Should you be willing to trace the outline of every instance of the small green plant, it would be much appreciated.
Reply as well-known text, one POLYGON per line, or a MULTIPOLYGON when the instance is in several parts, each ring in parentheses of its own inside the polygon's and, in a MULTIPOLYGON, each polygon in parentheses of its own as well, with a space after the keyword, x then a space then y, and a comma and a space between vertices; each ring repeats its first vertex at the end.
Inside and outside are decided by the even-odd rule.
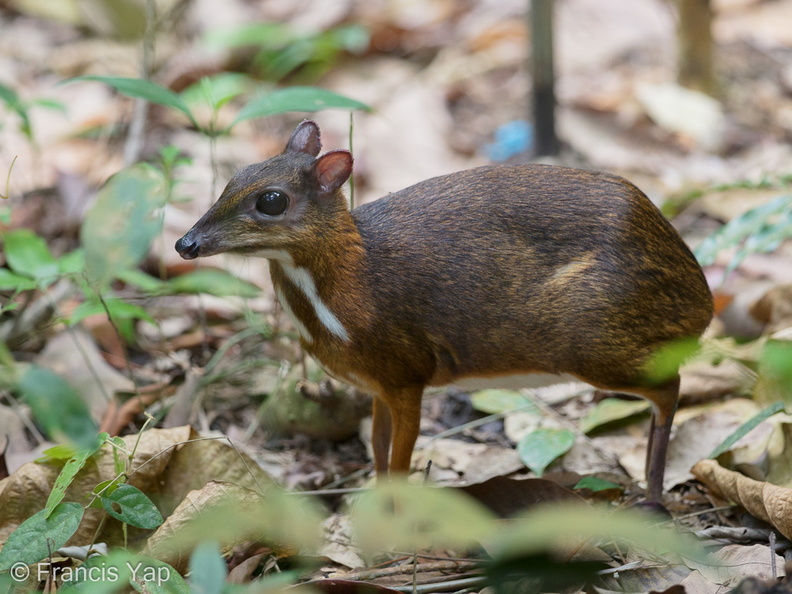
POLYGON ((0 84, 0 102, 5 103, 6 107, 20 118, 20 130, 29 142, 33 142, 33 129, 29 112, 30 108, 37 106, 61 111, 65 111, 64 105, 59 102, 47 99, 38 99, 27 101, 21 99, 17 92, 5 85, 0 84))
MULTIPOLYGON (((78 448, 57 446, 46 451, 45 458, 37 462, 63 464, 44 508, 20 524, 9 536, 0 553, 0 573, 7 572, 14 566, 35 564, 51 556, 53 552, 64 545, 78 529, 85 513, 90 508, 103 509, 107 515, 127 525, 150 531, 160 526, 164 520, 154 503, 139 489, 125 482, 131 470, 131 464, 135 451, 126 451, 126 443, 121 438, 111 438, 105 433, 99 434, 89 433, 91 442, 78 448), (66 491, 89 460, 95 458, 101 447, 107 444, 112 448, 115 478, 96 485, 87 504, 65 501, 66 491)), ((182 581, 178 573, 171 567, 167 577, 182 581)))
POLYGON ((103 83, 126 95, 139 98, 174 109, 183 114, 196 129, 210 137, 228 134, 237 124, 251 119, 293 112, 315 112, 332 108, 371 111, 364 103, 327 90, 315 87, 292 87, 270 90, 261 90, 240 109, 235 119, 226 128, 218 129, 214 126, 217 112, 230 101, 241 96, 249 85, 238 75, 223 74, 202 79, 181 93, 176 93, 167 88, 145 79, 102 76, 86 76, 74 78, 66 82, 90 81, 103 83), (198 97, 202 97, 213 112, 212 121, 208 124, 200 124, 189 103, 198 97))
POLYGON ((297 76, 303 79, 316 79, 328 71, 344 53, 359 54, 368 48, 370 41, 370 34, 367 28, 357 24, 343 25, 322 31, 309 33, 298 31, 289 25, 278 23, 259 23, 230 29, 212 31, 206 37, 210 46, 234 49, 252 48, 256 51, 253 61, 254 73, 264 79, 277 82, 289 76, 297 76))

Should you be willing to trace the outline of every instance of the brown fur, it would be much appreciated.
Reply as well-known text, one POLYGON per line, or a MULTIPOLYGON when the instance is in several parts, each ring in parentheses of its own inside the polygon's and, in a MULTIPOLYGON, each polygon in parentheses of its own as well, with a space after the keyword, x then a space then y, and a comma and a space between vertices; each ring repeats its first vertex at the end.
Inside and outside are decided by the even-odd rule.
POLYGON ((340 156, 327 168, 318 153, 318 127, 306 122, 297 129, 285 154, 242 170, 232 179, 218 202, 176 246, 183 253, 190 242, 199 255, 228 251, 286 250, 295 265, 310 271, 319 295, 348 331, 350 342, 341 341, 320 323, 307 297, 289 281, 279 260, 271 263, 273 283, 283 291, 294 312, 315 339, 304 346, 332 373, 373 392, 382 400, 375 408, 377 470, 387 469, 387 426, 393 429, 392 469, 406 471, 417 432, 422 388, 472 376, 486 377, 531 372, 568 373, 601 388, 637 393, 655 402, 660 428, 653 443, 655 469, 650 475, 650 498, 658 498, 664 457, 679 386, 676 378, 656 387, 645 378, 645 364, 658 347, 680 338, 700 336, 712 317, 712 299, 701 269, 679 235, 643 193, 626 180, 609 174, 540 165, 482 167, 427 180, 349 212, 341 191, 324 192, 317 178, 349 175, 340 156), (264 220, 254 212, 256 193, 274 186, 292 197, 288 212, 277 220, 264 220))

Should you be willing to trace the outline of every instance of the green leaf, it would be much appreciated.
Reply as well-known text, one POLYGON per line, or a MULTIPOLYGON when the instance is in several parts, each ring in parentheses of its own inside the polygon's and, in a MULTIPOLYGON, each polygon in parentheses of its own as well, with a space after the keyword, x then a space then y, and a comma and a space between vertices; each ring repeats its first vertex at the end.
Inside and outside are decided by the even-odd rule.
POLYGON ((495 414, 507 412, 519 409, 523 410, 532 414, 539 414, 539 409, 534 403, 519 392, 511 390, 497 389, 486 389, 475 392, 471 395, 471 402, 474 408, 479 411, 488 414, 495 414))
POLYGON ((66 490, 90 457, 94 455, 105 441, 109 437, 107 433, 102 433, 97 436, 95 444, 91 447, 80 451, 67 461, 56 479, 45 506, 45 515, 49 515, 64 498, 66 490))
POLYGON ((358 545, 368 552, 381 551, 385 540, 388 547, 399 550, 410 550, 432 546, 457 548, 468 546, 473 542, 488 541, 498 529, 493 513, 476 500, 457 490, 417 487, 394 480, 361 494, 350 514, 358 545))
POLYGON ((127 453, 126 446, 126 442, 119 436, 115 436, 110 440, 112 449, 114 462, 114 473, 118 475, 127 472, 131 456, 127 453))
POLYGON ((276 48, 292 42, 296 35, 290 27, 281 23, 257 23, 235 27, 212 29, 207 33, 205 38, 210 47, 219 48, 235 48, 247 46, 256 46, 276 48))
POLYGON ((557 458, 571 449, 575 442, 576 437, 574 433, 568 429, 562 429, 540 428, 529 433, 523 437, 517 446, 517 451, 521 459, 527 467, 541 477, 547 466, 557 458))
POLYGON ((784 411, 785 407, 784 402, 776 402, 763 409, 739 427, 711 452, 708 458, 714 459, 730 449, 736 443, 766 419, 780 412, 784 411))
POLYGON ((63 114, 67 114, 68 110, 65 104, 59 100, 47 98, 38 98, 31 101, 31 105, 41 107, 55 111, 57 111, 63 114))
POLYGON ((700 347, 698 339, 694 338, 683 338, 666 343, 654 352, 646 366, 645 371, 646 379, 650 382, 658 385, 666 382, 678 376, 679 367, 699 351, 700 347))
POLYGON ((144 529, 154 529, 160 526, 164 520, 160 512, 150 499, 137 488, 127 484, 118 486, 113 492, 106 496, 102 496, 102 504, 108 514, 125 523, 144 529))
POLYGON ((11 269, 18 274, 39 280, 55 277, 59 272, 59 268, 56 260, 53 256, 43 238, 28 229, 18 229, 4 234, 3 239, 6 258, 11 269))
POLYGON ((118 279, 141 290, 150 295, 161 294, 164 290, 166 283, 160 279, 148 274, 137 268, 131 268, 121 271, 117 276, 118 279))
POLYGON ((100 82, 108 85, 123 94, 132 97, 141 98, 153 103, 170 107, 186 115, 192 124, 197 128, 199 127, 187 104, 181 96, 167 88, 150 81, 143 79, 123 77, 95 76, 79 76, 63 82, 68 83, 86 81, 100 82))
POLYGON ((82 272, 85 267, 85 254, 83 249, 78 249, 61 256, 57 261, 60 274, 74 274, 82 272))
POLYGON ((581 479, 572 489, 587 489, 593 492, 614 489, 623 490, 622 486, 616 483, 607 480, 592 476, 586 476, 581 479))
POLYGON ((597 541, 624 543, 628 549, 641 551, 640 558, 677 558, 668 552, 674 552, 682 556, 703 561, 707 558, 699 545, 693 540, 687 539, 676 531, 660 529, 653 515, 630 510, 612 510, 601 507, 576 504, 546 504, 533 507, 523 516, 516 518, 503 526, 487 550, 494 559, 508 559, 545 551, 562 553, 577 548, 573 543, 583 544, 597 541))
POLYGON ((4 101, 7 104, 8 108, 16 112, 22 121, 21 129, 26 136, 30 138, 32 129, 26 105, 24 104, 15 91, 6 85, 0 84, 0 100, 4 101))
POLYGON ((131 584, 132 589, 123 589, 124 592, 129 591, 145 592, 151 594, 189 594, 190 590, 186 582, 173 567, 159 560, 130 553, 121 549, 115 548, 106 556, 97 555, 90 558, 80 567, 80 571, 73 571, 74 579, 65 583, 59 594, 116 594, 125 584, 131 584))
POLYGON ((0 290, 4 290, 20 292, 35 289, 37 284, 32 279, 18 275, 5 268, 0 268, 0 290))
POLYGON ((49 448, 48 448, 41 453, 44 455, 36 459, 35 462, 40 463, 45 463, 55 461, 67 461, 72 458, 77 454, 77 450, 70 444, 58 444, 49 448))
POLYGON ((98 497, 88 505, 92 508, 103 509, 104 505, 102 497, 106 497, 113 493, 119 486, 126 483, 126 475, 121 474, 112 479, 100 482, 92 490, 92 494, 98 497))
POLYGON ((28 366, 19 379, 16 388, 21 394, 49 436, 57 440, 67 439, 78 449, 90 448, 94 446, 97 432, 97 428, 83 399, 64 379, 51 370, 35 365, 28 366))
POLYGON ((238 278, 225 271, 207 268, 202 268, 166 281, 157 294, 190 294, 205 293, 220 297, 235 296, 250 298, 258 296, 261 291, 259 287, 238 278))
MULTIPOLYGON (((152 323, 156 323, 149 313, 143 308, 137 305, 129 303, 119 298, 105 299, 105 304, 113 321, 137 319, 145 320, 152 323)), ((83 301, 73 312, 69 320, 69 325, 74 325, 90 316, 98 314, 106 315, 105 307, 99 300, 83 301)))
POLYGON ((179 573, 170 565, 157 559, 148 557, 136 556, 130 565, 133 573, 130 577, 130 581, 136 591, 148 594, 193 594, 193 592, 179 573))
POLYGON ((181 96, 188 103, 210 106, 214 111, 218 110, 224 105, 235 98, 252 90, 254 85, 253 79, 241 73, 225 72, 219 74, 202 78, 182 91, 181 96))
POLYGON ((623 420, 646 411, 650 409, 651 405, 647 400, 626 400, 618 398, 606 398, 598 403, 590 412, 580 419, 579 425, 582 432, 587 434, 595 429, 612 422, 623 420))
POLYGON ((123 170, 111 178, 99 193, 94 204, 85 217, 81 230, 81 238, 85 251, 86 274, 97 286, 100 292, 123 270, 136 266, 146 257, 152 242, 161 230, 162 222, 156 211, 164 205, 166 198, 166 185, 161 173, 150 166, 139 164, 123 170))
POLYGON ((336 108, 353 110, 372 111, 370 107, 363 103, 330 91, 315 87, 291 87, 273 91, 250 101, 238 114, 232 125, 250 119, 292 112, 314 112, 331 108, 336 108))
POLYGON ((312 548, 318 546, 321 530, 320 526, 322 517, 314 501, 282 492, 277 489, 267 489, 264 495, 239 487, 231 486, 233 493, 230 497, 228 491, 209 508, 182 526, 157 545, 157 551, 177 551, 192 550, 195 545, 206 540, 208 535, 219 542, 237 542, 241 539, 251 538, 277 542, 300 548, 312 548))
POLYGON ((222 592, 227 575, 227 566, 220 552, 218 544, 212 541, 200 543, 193 552, 189 563, 191 588, 197 594, 210 594, 222 592))
POLYGON ((51 553, 63 546, 76 531, 82 519, 84 511, 81 505, 71 502, 64 502, 55 507, 48 516, 46 509, 38 512, 23 522, 9 535, 8 539, 0 552, 0 572, 7 571, 16 563, 33 564, 45 558, 51 553))
POLYGON ((792 359, 792 342, 787 340, 767 339, 762 350, 760 368, 760 375, 766 376, 766 378, 779 388, 779 396, 788 404, 792 407, 792 365, 789 364, 792 359))

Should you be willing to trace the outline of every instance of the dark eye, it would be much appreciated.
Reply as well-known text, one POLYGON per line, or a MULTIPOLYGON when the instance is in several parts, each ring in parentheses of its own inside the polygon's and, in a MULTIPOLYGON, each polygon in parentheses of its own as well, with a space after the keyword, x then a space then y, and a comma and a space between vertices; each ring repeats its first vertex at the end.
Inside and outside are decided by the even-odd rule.
POLYGON ((268 190, 260 195, 257 199, 256 204, 256 209, 262 214, 270 216, 276 216, 284 213, 288 206, 289 201, 288 197, 285 193, 275 190, 268 190))

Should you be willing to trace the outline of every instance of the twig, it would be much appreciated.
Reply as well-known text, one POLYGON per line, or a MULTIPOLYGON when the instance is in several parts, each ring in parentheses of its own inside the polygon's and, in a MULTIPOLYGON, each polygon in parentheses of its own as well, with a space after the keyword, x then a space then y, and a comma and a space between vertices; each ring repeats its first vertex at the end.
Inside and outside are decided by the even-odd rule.
POLYGON ((50 291, 44 293, 25 308, 21 314, 14 319, 0 325, 0 340, 8 344, 13 344, 15 340, 30 333, 38 326, 51 317, 57 310, 57 303, 65 299, 77 290, 68 279, 61 279, 54 285, 50 291))
MULTIPOLYGON (((229 349, 247 338, 255 335, 259 333, 259 330, 248 328, 241 331, 232 336, 219 347, 204 367, 204 372, 208 378, 209 377, 214 368, 219 364, 222 359, 227 353, 229 349)), ((204 380, 208 383, 208 380, 204 380)))
POLYGON ((412 573, 418 573, 438 571, 467 571, 481 569, 481 562, 473 561, 440 561, 438 562, 413 564, 377 569, 369 569, 344 575, 343 574, 342 579, 353 581, 367 581, 383 577, 414 574, 412 573))
POLYGON ((488 580, 487 576, 473 576, 471 577, 461 578, 440 582, 433 582, 415 585, 405 586, 390 586, 390 589, 400 592, 414 592, 418 594, 429 594, 433 592, 455 592, 470 588, 486 585, 488 580))
POLYGON ((332 489, 337 488, 341 485, 366 475, 372 469, 368 466, 365 466, 345 476, 339 478, 326 485, 324 489, 332 489))
POLYGON ((632 570, 645 567, 645 560, 632 561, 634 562, 625 563, 617 567, 613 568, 609 568, 597 571, 595 575, 612 575, 617 576, 621 571, 625 571, 632 570))
POLYGON ((777 579, 776 551, 776 536, 774 531, 770 531, 769 538, 770 553, 771 563, 771 575, 773 580, 777 579))
POLYGON ((673 521, 678 521, 695 517, 709 513, 713 513, 722 511, 726 511, 732 509, 736 507, 736 505, 727 505, 725 506, 715 507, 686 514, 676 517, 673 521))
POLYGON ((31 435, 37 440, 38 444, 41 444, 47 441, 43 434, 39 430, 29 417, 29 415, 22 411, 22 407, 17 399, 10 393, 5 393, 5 398, 11 403, 11 407, 17 415, 31 435))
POLYGON ((172 405, 166 415, 162 423, 162 428, 171 428, 181 426, 187 423, 191 415, 191 411, 202 382, 203 375, 203 371, 198 368, 191 368, 186 371, 185 381, 177 390, 174 396, 172 405))
POLYGON ((464 432, 466 430, 475 428, 493 421, 500 420, 513 413, 518 412, 524 409, 534 408, 534 402, 529 402, 524 405, 505 411, 491 414, 481 418, 451 428, 441 432, 431 437, 427 444, 423 449, 427 449, 434 441, 464 432))
POLYGON ((355 488, 330 488, 307 491, 286 491, 286 495, 311 496, 333 496, 340 495, 357 494, 372 491, 373 488, 361 487, 355 488))
POLYGON ((731 542, 734 543, 763 542, 770 538, 770 529, 738 527, 713 526, 695 532, 694 535, 700 539, 711 539, 731 542))

